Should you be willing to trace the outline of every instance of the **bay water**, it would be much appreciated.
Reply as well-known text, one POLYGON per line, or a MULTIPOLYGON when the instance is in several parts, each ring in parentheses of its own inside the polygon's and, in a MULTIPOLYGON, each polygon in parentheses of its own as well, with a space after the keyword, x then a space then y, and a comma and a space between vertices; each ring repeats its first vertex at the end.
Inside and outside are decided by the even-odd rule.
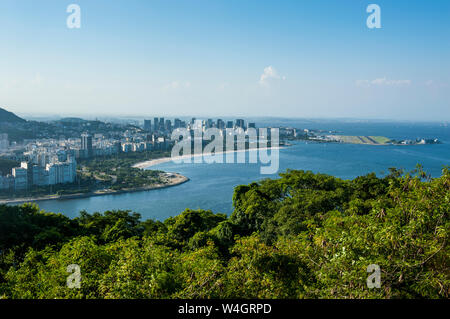
MULTIPOLYGON (((438 138, 443 144, 423 145, 381 146, 346 144, 295 142, 291 146, 280 149, 279 173, 284 172, 288 169, 309 170, 314 172, 328 174, 345 179, 350 179, 373 172, 380 176, 387 174, 390 167, 400 168, 410 172, 420 163, 426 172, 435 177, 440 177, 443 166, 450 165, 450 125, 443 123, 427 123, 344 121, 315 121, 271 120, 263 124, 277 126, 288 126, 311 129, 332 130, 344 135, 383 136, 395 139, 438 138)), ((271 175, 260 175, 260 164, 192 164, 168 162, 148 168, 179 173, 190 178, 189 182, 170 188, 124 194, 65 200, 42 201, 38 203, 41 209, 52 212, 62 213, 70 217, 76 217, 82 209, 90 213, 121 209, 140 213, 144 220, 150 218, 160 220, 177 215, 187 208, 210 210, 230 214, 232 210, 232 198, 234 187, 267 178, 277 178, 277 174, 271 175)), ((259 121, 258 126, 263 127, 259 121)))

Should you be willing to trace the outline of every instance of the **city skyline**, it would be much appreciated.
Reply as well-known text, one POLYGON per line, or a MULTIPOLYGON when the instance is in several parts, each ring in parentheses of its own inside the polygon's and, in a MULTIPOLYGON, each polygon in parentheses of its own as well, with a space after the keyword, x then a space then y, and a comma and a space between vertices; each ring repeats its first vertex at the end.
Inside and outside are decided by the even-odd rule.
POLYGON ((30 1, 6 1, 0 4, 0 38, 4 44, 0 56, 0 106, 19 114, 42 114, 92 116, 149 116, 153 114, 174 117, 196 116, 246 117, 345 118, 444 121, 450 120, 450 70, 449 19, 450 3, 437 0, 431 5, 424 1, 375 1, 381 8, 381 29, 370 29, 366 26, 368 1, 354 1, 350 3, 324 1, 310 2, 285 1, 273 3, 226 1, 123 1, 112 3, 92 2, 83 0, 61 1, 47 1, 38 5, 30 1), (67 29, 67 5, 77 3, 81 9, 81 29, 67 29))

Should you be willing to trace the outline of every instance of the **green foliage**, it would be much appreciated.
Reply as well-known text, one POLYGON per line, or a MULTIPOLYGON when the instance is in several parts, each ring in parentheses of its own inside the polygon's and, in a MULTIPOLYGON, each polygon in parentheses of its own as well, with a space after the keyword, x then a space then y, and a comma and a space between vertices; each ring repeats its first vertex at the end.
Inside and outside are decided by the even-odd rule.
POLYGON ((194 211, 187 208, 184 212, 177 216, 172 218, 169 218, 166 222, 168 230, 168 235, 176 241, 182 244, 184 244, 197 233, 210 230, 215 227, 221 222, 227 219, 227 216, 224 214, 214 214, 210 211, 206 211, 202 210, 194 211))
POLYGON ((141 222, 139 214, 123 211, 109 211, 102 214, 81 212, 79 217, 71 220, 61 215, 39 211, 37 206, 26 205, 16 207, 0 206, 0 295, 9 298, 373 298, 450 298, 450 250, 447 243, 450 230, 450 171, 446 168, 440 178, 431 179, 419 167, 414 173, 405 175, 393 168, 384 179, 371 174, 348 181, 325 175, 301 171, 288 171, 275 180, 268 180, 237 187, 233 196, 234 212, 230 217, 202 210, 188 210, 163 222, 150 220, 141 222), (82 274, 81 289, 67 289, 67 265, 79 264, 82 274), (377 264, 381 269, 381 288, 368 289, 367 284, 367 266, 377 264))
POLYGON ((100 157, 87 160, 81 160, 82 172, 81 176, 86 179, 92 178, 98 182, 104 184, 103 187, 107 187, 113 190, 119 190, 137 188, 157 184, 162 184, 161 172, 154 170, 144 170, 132 167, 139 161, 144 161, 157 158, 170 156, 170 153, 158 151, 146 151, 144 152, 138 152, 122 153, 110 158, 100 157))
POLYGON ((130 211, 108 211, 103 214, 95 213, 91 215, 84 211, 81 211, 79 217, 75 218, 75 220, 83 229, 85 235, 95 235, 104 242, 112 242, 124 238, 129 238, 135 236, 141 236, 144 230, 140 223, 140 215, 136 213, 130 213, 130 211))
POLYGON ((38 249, 42 249, 48 246, 59 244, 77 235, 80 230, 76 222, 61 214, 57 214, 41 212, 36 205, 26 205, 9 207, 5 205, 0 205, 0 252, 8 249, 20 247, 32 247, 38 249))

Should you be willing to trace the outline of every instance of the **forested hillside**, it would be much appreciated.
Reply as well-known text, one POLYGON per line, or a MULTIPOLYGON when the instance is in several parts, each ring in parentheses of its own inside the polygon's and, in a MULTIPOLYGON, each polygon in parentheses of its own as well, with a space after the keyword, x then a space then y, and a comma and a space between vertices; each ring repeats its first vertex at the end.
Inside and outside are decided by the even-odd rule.
POLYGON ((163 222, 150 220, 141 221, 139 214, 123 211, 89 214, 82 212, 79 217, 72 220, 60 214, 41 212, 37 206, 26 205, 18 207, 0 206, 0 297, 7 298, 448 298, 450 291, 450 250, 448 245, 450 200, 450 171, 444 168, 441 178, 429 179, 420 169, 412 175, 392 170, 389 176, 379 178, 372 174, 349 181, 330 176, 301 171, 288 171, 276 179, 237 187, 233 196, 234 210, 231 216, 199 210, 188 210, 163 222), (82 280, 80 289, 67 289, 67 265, 80 265, 82 280), (368 289, 367 284, 367 266, 375 263, 381 267, 381 288, 368 289))
POLYGON ((19 117, 13 113, 6 110, 0 107, 0 123, 6 122, 7 123, 13 124, 14 123, 23 123, 27 121, 19 117))

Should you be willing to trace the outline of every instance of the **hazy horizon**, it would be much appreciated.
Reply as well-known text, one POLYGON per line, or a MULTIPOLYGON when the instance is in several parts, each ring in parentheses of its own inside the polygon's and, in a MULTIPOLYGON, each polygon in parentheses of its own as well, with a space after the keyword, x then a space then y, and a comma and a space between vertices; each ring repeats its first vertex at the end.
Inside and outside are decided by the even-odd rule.
MULTIPOLYGON (((139 120, 143 122, 145 120, 153 120, 154 117, 163 117, 167 119, 173 119, 178 118, 186 120, 193 118, 205 120, 209 118, 228 120, 240 118, 250 121, 264 120, 265 121, 271 120, 294 121, 317 122, 370 122, 368 123, 379 122, 408 123, 426 123, 445 124, 450 122, 447 120, 426 120, 404 119, 380 118, 367 118, 345 117, 288 117, 278 116, 248 115, 243 116, 235 115, 224 115, 218 114, 202 115, 194 114, 186 115, 166 114, 162 113, 154 114, 110 114, 106 113, 98 114, 90 114, 62 113, 58 114, 48 113, 34 113, 20 112, 15 114, 23 118, 34 120, 52 120, 52 119, 56 120, 66 118, 80 118, 86 120, 91 120, 98 119, 103 121, 108 119, 127 120, 139 120)), ((5 108, 7 111, 11 111, 9 109, 5 108)))

